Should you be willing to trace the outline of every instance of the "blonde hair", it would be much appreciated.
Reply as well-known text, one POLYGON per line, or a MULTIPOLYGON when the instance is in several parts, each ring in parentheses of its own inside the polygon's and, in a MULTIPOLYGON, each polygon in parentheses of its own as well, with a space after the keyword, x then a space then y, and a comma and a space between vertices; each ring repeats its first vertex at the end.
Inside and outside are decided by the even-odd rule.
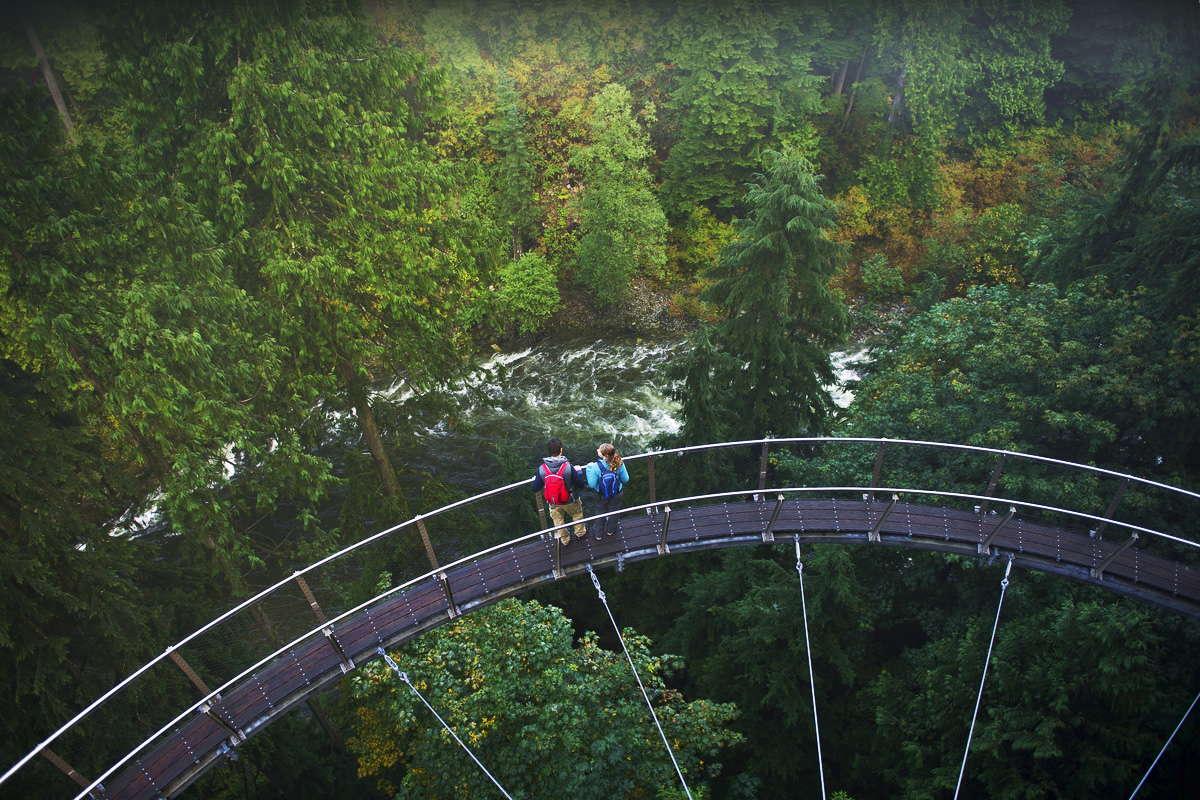
POLYGON ((615 472, 621 468, 622 463, 622 459, 611 443, 603 443, 598 449, 599 454, 604 458, 610 470, 615 472))

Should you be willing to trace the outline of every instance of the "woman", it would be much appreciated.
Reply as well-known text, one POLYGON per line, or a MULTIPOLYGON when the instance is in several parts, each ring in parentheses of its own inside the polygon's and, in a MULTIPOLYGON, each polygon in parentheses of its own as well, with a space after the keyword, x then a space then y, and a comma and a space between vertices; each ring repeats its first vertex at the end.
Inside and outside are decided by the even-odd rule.
POLYGON ((598 497, 597 514, 607 515, 593 524, 593 534, 597 540, 618 531, 619 519, 613 515, 621 509, 621 491, 625 483, 629 482, 629 474, 614 446, 610 443, 604 443, 597 450, 598 460, 587 465, 585 472, 589 487, 597 492, 598 497))

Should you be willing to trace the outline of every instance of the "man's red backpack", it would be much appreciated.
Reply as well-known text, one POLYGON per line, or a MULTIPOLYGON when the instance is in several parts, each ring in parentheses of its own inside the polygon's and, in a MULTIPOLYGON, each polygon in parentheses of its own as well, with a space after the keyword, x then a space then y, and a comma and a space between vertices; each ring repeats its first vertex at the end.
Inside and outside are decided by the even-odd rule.
POLYGON ((563 505, 570 503, 570 494, 566 488, 563 476, 566 470, 571 468, 570 462, 564 462, 556 472, 551 472, 547 466, 544 481, 544 497, 547 503, 554 505, 563 505))

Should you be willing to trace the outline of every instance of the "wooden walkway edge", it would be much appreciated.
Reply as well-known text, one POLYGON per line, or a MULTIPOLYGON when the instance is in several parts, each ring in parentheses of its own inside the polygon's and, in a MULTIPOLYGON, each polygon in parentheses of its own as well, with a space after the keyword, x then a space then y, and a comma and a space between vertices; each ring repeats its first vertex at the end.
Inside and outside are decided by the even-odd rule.
MULTIPOLYGON (((335 684, 348 670, 343 655, 357 668, 377 657, 377 647, 391 649, 462 614, 555 580, 553 544, 544 537, 497 552, 446 573, 449 598, 441 582, 432 578, 391 596, 337 624, 330 638, 318 632, 226 693, 207 713, 198 713, 135 760, 104 787, 106 797, 133 800, 172 797, 233 752, 242 738, 254 735, 297 704, 335 684)), ((876 544, 1003 559, 1012 557, 1015 565, 1054 573, 1092 584, 1200 619, 1200 572, 1124 544, 1014 518, 995 534, 989 553, 980 554, 979 547, 994 531, 1001 518, 943 508, 897 503, 883 521, 889 503, 831 499, 783 501, 771 532, 777 544, 787 541, 876 544), (877 525, 879 542, 867 541, 877 525)), ((778 503, 738 502, 677 508, 671 511, 666 541, 670 553, 760 544, 778 503)), ((598 568, 658 557, 664 513, 623 516, 618 534, 599 542, 590 536, 562 550, 561 568, 566 578, 584 573, 589 563, 598 568)))

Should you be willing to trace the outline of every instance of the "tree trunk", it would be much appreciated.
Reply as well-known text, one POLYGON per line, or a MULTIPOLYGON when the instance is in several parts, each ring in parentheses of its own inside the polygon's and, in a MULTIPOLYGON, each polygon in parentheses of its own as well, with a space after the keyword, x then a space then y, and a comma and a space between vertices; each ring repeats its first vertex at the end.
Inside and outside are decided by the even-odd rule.
MULTIPOLYGON (((355 370, 348 360, 341 358, 339 362, 339 370, 347 387, 351 401, 354 406, 361 430, 373 459, 384 494, 397 500, 401 516, 408 517, 410 513, 384 445, 369 403, 369 397, 365 387, 360 384, 355 370)), ((436 569, 438 567, 431 541, 423 524, 418 520, 417 528, 431 565, 436 569)))
POLYGON ((846 75, 848 71, 850 61, 848 58, 833 78, 832 94, 835 96, 840 96, 842 92, 846 75))
POLYGON ((73 124, 69 113, 46 55, 30 21, 26 18, 22 20, 26 33, 34 52, 38 59, 40 69, 63 123, 68 139, 72 145, 77 144, 73 124))
POLYGON ((864 45, 863 51, 856 71, 849 100, 845 111, 842 125, 839 132, 844 129, 847 123, 854 104, 856 94, 857 86, 860 81, 868 46, 864 45))
POLYGON ((346 385, 360 428, 372 457, 384 495, 398 499, 403 514, 408 515, 407 505, 398 483, 394 469, 387 454, 369 402, 368 392, 360 383, 353 365, 348 360, 339 358, 339 370, 346 385))
POLYGON ((889 125, 893 125, 903 102, 903 95, 906 77, 906 66, 902 68, 899 78, 897 91, 892 103, 890 112, 887 121, 889 125))

